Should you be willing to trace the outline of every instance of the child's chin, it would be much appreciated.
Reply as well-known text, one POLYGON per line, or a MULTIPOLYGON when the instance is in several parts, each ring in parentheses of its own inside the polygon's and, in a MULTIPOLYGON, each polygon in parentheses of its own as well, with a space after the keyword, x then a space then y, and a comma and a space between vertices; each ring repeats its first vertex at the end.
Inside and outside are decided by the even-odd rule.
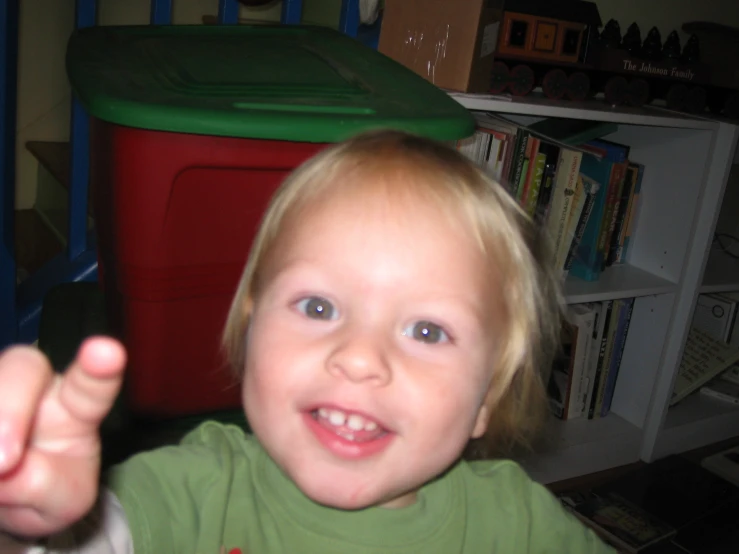
POLYGON ((407 493, 402 496, 385 494, 378 490, 373 491, 367 490, 353 491, 350 487, 344 488, 336 488, 336 483, 326 484, 314 483, 306 484, 300 487, 303 493, 314 502, 331 508, 350 511, 360 510, 375 506, 402 507, 412 503, 416 493, 407 493))
POLYGON ((303 489, 303 493, 313 501, 324 506, 336 509, 353 511, 368 508, 381 502, 381 499, 370 495, 360 496, 353 496, 345 492, 337 492, 325 489, 312 491, 303 489))

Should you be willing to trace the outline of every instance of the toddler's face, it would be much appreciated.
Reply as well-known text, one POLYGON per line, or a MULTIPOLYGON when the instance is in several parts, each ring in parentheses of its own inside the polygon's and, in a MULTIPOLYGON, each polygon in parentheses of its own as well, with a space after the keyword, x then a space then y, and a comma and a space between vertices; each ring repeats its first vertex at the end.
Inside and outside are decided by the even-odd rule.
POLYGON ((497 286, 465 225, 454 225, 438 208, 423 200, 400 201, 382 193, 358 192, 325 198, 308 206, 298 224, 287 224, 262 275, 264 286, 254 304, 248 338, 243 399, 249 423, 270 455, 307 496, 320 503, 349 510, 377 504, 396 508, 413 502, 418 488, 454 463, 469 439, 484 433, 487 416, 483 403, 491 374, 497 286))

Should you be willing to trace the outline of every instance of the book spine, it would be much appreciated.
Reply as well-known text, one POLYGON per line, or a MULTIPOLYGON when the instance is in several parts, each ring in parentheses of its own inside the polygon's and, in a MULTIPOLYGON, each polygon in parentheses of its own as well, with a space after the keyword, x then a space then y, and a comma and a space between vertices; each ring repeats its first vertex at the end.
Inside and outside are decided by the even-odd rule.
POLYGON ((612 167, 611 179, 608 185, 608 190, 601 231, 598 240, 598 257, 601 271, 605 269, 607 257, 610 249, 610 241, 615 225, 615 220, 617 212, 624 180, 626 165, 625 163, 614 163, 612 167))
POLYGON ((592 212, 598 187, 598 183, 593 183, 594 187, 589 186, 585 183, 584 188, 585 198, 582 210, 576 226, 573 238, 568 251, 564 266, 565 271, 569 271, 575 258, 576 252, 581 242, 588 221, 592 212))
POLYGON ((613 300, 607 300, 601 314, 603 318, 603 330, 601 336, 599 349, 593 384, 593 388, 588 409, 588 419, 593 419, 595 415, 598 393, 599 388, 604 365, 608 340, 609 329, 614 302, 613 300))
POLYGON ((619 249, 617 254, 616 263, 621 263, 625 262, 632 233, 633 226, 637 216, 641 189, 644 172, 644 165, 631 162, 637 169, 636 181, 630 194, 625 223, 619 239, 619 249))
POLYGON ((546 161, 538 198, 536 204, 534 216, 535 220, 539 225, 543 225, 547 217, 551 200, 555 178, 560 157, 560 149, 552 144, 546 144, 546 161))
POLYGON ((514 198, 519 198, 519 186, 521 179, 527 146, 529 138, 529 134, 524 131, 520 131, 520 136, 514 153, 513 166, 513 173, 510 179, 509 184, 510 192, 514 198))
POLYGON ((623 228, 625 224, 629 201, 636 177, 637 172, 631 165, 627 166, 616 213, 614 219, 614 227, 609 242, 606 263, 607 267, 613 265, 616 261, 620 244, 623 228))
POLYGON ((609 413, 624 351, 635 300, 634 298, 631 298, 623 300, 624 304, 621 310, 621 316, 619 320, 619 325, 615 339, 614 351, 605 391, 604 395, 603 406, 601 410, 601 416, 605 416, 609 413))

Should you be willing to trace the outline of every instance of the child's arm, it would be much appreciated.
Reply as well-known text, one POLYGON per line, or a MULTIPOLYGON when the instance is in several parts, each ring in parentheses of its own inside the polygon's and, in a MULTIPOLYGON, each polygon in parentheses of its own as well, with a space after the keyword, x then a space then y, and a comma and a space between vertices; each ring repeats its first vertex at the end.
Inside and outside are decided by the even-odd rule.
POLYGON ((0 354, 0 534, 33 538, 54 535, 83 518, 91 509, 98 495, 98 480, 100 468, 100 445, 98 426, 112 405, 121 384, 126 354, 120 344, 110 339, 96 338, 85 341, 74 361, 63 375, 55 374, 46 358, 35 349, 27 347, 13 347, 0 354))
POLYGON ((134 554, 133 543, 123 508, 112 493, 103 491, 97 505, 89 515, 71 527, 46 539, 37 541, 25 540, 0 533, 0 552, 6 554, 134 554))

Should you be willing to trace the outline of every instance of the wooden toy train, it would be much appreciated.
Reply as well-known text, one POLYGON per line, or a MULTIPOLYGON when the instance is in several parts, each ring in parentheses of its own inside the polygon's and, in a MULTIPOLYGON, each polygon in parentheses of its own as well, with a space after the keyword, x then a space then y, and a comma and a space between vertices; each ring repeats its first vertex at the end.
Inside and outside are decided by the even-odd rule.
POLYGON ((739 72, 721 64, 722 59, 709 63, 700 59, 700 50, 697 36, 693 34, 681 49, 678 33, 674 30, 663 43, 658 29, 652 28, 642 42, 639 29, 634 22, 622 37, 618 22, 611 20, 603 27, 597 6, 588 0, 506 0, 498 35, 490 92, 497 93, 506 91, 521 97, 539 85, 547 97, 580 100, 601 91, 609 104, 639 106, 657 99, 664 100, 668 108, 691 113, 703 113, 706 109, 729 118, 739 118, 739 72))

